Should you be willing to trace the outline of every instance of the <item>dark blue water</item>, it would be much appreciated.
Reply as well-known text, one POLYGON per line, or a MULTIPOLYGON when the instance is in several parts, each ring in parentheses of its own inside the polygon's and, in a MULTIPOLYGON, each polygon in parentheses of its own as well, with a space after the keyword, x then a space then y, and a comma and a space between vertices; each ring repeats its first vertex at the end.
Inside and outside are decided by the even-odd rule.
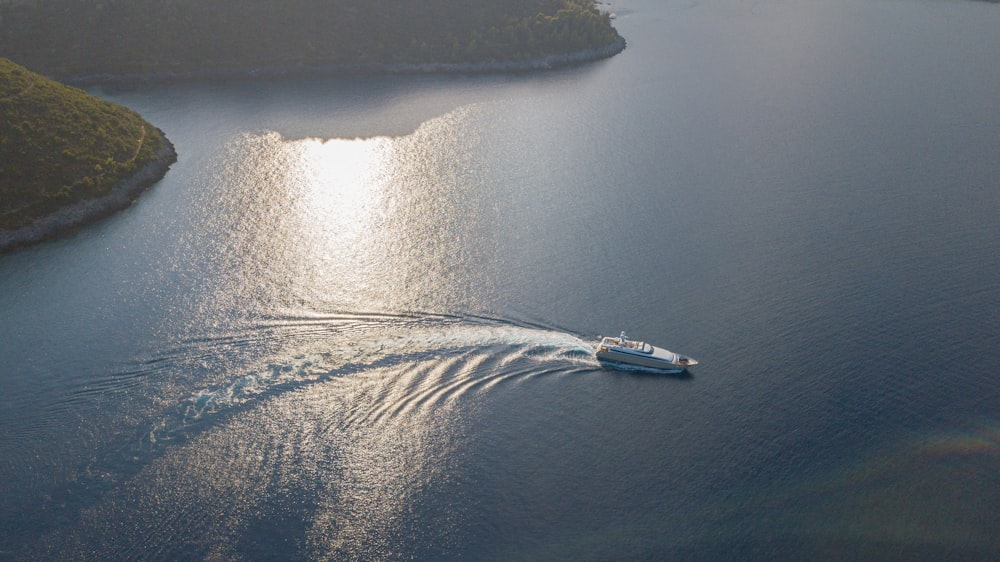
POLYGON ((998 6, 980 2, 868 1, 667 2, 632 0, 612 6, 629 49, 612 59, 571 69, 524 75, 375 77, 179 85, 100 94, 138 110, 173 139, 181 158, 164 180, 121 214, 65 238, 0 257, 0 558, 21 559, 993 559, 1000 553, 1000 263, 1000 90, 998 6), (597 337, 623 330, 701 361, 687 377, 605 369, 592 356, 597 337))

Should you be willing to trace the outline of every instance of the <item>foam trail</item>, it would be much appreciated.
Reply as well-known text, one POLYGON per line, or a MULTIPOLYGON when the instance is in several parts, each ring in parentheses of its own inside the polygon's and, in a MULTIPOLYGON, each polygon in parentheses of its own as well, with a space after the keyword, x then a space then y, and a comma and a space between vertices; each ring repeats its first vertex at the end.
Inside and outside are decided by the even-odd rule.
MULTIPOLYGON (((599 368, 591 345, 573 334, 488 321, 484 322, 432 316, 337 316, 273 322, 260 329, 277 337, 286 349, 256 368, 247 368, 230 376, 220 373, 205 377, 222 382, 193 390, 150 427, 141 441, 150 447, 198 432, 217 422, 212 419, 228 416, 268 398, 341 378, 388 372, 397 373, 385 384, 363 423, 377 422, 386 417, 408 414, 415 408, 458 397, 474 389, 486 392, 505 380, 528 378, 537 374, 599 368)), ((192 351, 201 358, 220 354, 233 350, 233 343, 258 340, 258 333, 192 341, 192 351)))

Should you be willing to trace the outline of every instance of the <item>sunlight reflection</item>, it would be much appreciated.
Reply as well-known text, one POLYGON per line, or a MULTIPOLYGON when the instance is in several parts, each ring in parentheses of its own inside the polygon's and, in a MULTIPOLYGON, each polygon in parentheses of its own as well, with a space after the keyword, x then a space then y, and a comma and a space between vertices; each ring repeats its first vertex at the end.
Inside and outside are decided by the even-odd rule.
POLYGON ((363 295, 370 283, 372 256, 379 253, 372 248, 375 225, 372 218, 381 215, 382 200, 387 190, 392 139, 380 137, 369 139, 309 139, 285 141, 286 149, 295 155, 298 172, 302 179, 296 213, 298 217, 295 234, 283 242, 295 256, 294 277, 286 280, 286 285, 299 302, 311 302, 310 309, 325 308, 323 302, 334 308, 354 308, 357 302, 366 300, 363 295))
POLYGON ((371 212, 380 176, 384 175, 385 162, 383 158, 388 138, 346 140, 342 139, 321 140, 311 139, 293 142, 298 146, 308 178, 307 204, 311 215, 327 234, 333 234, 338 241, 346 242, 345 238, 357 238, 365 226, 367 213, 371 212))
POLYGON ((233 141, 225 158, 225 171, 216 200, 209 191, 203 207, 216 210, 211 216, 218 243, 211 257, 219 271, 219 286, 213 292, 212 303, 226 303, 242 315, 251 310, 280 315, 309 303, 307 309, 351 309, 359 300, 369 273, 373 226, 370 217, 378 207, 386 185, 389 139, 287 139, 275 132, 245 135, 233 141))
POLYGON ((242 310, 254 309, 278 316, 336 310, 377 311, 464 309, 492 287, 492 274, 481 265, 491 263, 494 235, 499 223, 489 176, 475 173, 482 156, 478 131, 467 123, 478 113, 472 108, 463 108, 424 123, 413 134, 402 137, 378 137, 359 139, 288 139, 275 132, 246 135, 233 143, 226 157, 225 187, 219 201, 206 201, 206 208, 226 209, 212 220, 223 246, 212 256, 224 279, 232 280, 216 289, 213 302, 225 301, 242 310))

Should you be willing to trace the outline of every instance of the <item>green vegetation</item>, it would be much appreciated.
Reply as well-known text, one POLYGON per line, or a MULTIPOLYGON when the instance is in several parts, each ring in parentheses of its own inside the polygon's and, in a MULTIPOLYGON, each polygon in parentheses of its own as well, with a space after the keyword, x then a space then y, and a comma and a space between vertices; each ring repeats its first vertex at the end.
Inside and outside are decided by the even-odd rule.
POLYGON ((26 225, 66 205, 104 195, 121 180, 128 178, 153 159, 165 140, 160 132, 131 110, 92 96, 83 91, 54 82, 5 59, 0 59, 0 229, 12 230, 26 225))
POLYGON ((606 14, 600 13, 592 0, 103 0, 99 2, 56 0, 0 0, 0 54, 45 74, 64 80, 92 75, 163 75, 303 66, 414 63, 470 63, 523 60, 608 46, 621 40, 606 14))

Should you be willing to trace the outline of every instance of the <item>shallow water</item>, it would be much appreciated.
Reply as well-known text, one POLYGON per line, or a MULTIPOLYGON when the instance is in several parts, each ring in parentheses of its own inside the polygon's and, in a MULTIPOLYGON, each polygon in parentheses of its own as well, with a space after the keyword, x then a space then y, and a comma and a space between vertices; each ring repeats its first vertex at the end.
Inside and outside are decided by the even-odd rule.
POLYGON ((0 355, 5 366, 0 406, 0 555, 14 559, 233 558, 337 559, 992 558, 1000 549, 994 514, 1000 505, 999 347, 1000 163, 1000 78, 988 53, 1000 52, 997 6, 974 2, 633 2, 613 6, 629 49, 609 60, 565 70, 520 75, 363 77, 171 86, 101 94, 136 109, 168 134, 181 156, 166 177, 129 210, 63 239, 0 257, 0 355), (597 337, 623 330, 701 361, 687 378, 604 368, 592 356, 597 337))

